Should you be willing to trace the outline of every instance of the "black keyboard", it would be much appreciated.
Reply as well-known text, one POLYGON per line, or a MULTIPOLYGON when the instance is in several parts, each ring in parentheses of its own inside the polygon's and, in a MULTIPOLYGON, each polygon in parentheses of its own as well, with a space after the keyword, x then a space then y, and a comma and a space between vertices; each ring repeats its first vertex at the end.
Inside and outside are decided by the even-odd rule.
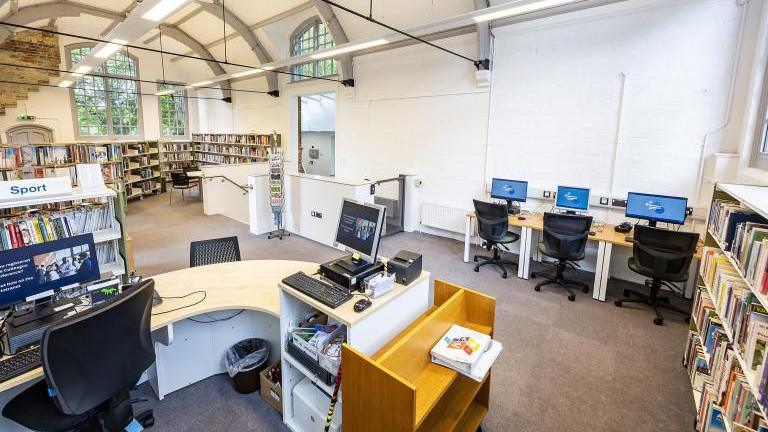
POLYGON ((316 300, 334 309, 354 297, 347 290, 309 276, 303 272, 298 272, 283 279, 283 283, 316 300))
POLYGON ((0 360, 0 382, 4 382, 41 366, 40 347, 35 347, 28 350, 20 352, 10 357, 0 360))

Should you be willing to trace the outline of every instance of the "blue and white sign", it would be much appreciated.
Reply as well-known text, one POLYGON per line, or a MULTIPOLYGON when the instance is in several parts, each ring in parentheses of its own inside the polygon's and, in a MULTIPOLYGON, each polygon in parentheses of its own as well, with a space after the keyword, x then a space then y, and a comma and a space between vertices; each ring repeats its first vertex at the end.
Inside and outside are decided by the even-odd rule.
POLYGON ((0 182, 0 201, 4 202, 18 200, 40 199, 43 198, 70 195, 73 191, 70 177, 52 177, 50 178, 31 179, 8 181, 4 181, 0 182))

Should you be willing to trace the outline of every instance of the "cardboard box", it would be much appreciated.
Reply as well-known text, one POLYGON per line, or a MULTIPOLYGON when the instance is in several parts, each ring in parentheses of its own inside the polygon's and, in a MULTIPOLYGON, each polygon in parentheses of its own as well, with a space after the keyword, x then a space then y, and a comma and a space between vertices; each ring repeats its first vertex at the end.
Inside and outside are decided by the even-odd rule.
POLYGON ((282 414, 282 389, 280 384, 271 382, 268 378, 269 371, 280 366, 280 361, 278 361, 260 373, 260 390, 262 398, 272 407, 282 414))

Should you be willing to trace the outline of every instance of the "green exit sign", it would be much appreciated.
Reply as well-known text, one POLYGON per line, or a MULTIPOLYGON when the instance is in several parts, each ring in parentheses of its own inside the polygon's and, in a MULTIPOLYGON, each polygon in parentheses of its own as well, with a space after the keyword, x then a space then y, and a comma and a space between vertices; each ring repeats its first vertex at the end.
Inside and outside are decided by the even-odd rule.
POLYGON ((37 118, 36 117, 31 115, 25 114, 21 114, 17 116, 17 120, 22 121, 33 121, 37 118))

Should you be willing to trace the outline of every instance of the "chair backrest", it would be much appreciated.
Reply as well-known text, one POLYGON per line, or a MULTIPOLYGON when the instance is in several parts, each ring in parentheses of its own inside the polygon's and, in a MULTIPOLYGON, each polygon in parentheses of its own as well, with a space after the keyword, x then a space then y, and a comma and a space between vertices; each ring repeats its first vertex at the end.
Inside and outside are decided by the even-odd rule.
POLYGON ((189 186, 189 178, 186 171, 172 171, 170 173, 173 186, 189 186))
POLYGON ((192 242, 190 246, 190 267, 194 267, 220 263, 240 261, 241 258, 238 239, 236 236, 223 238, 192 242))
POLYGON ((478 223, 478 231, 481 238, 487 241, 493 242, 501 240, 508 231, 508 209, 506 205, 493 203, 477 200, 473 200, 476 215, 478 223))
POLYGON ((652 278, 673 282, 687 280, 687 274, 697 248, 699 234, 695 233, 674 231, 642 225, 635 226, 633 253, 634 262, 640 269, 644 269, 652 278))
POLYGON ((155 355, 150 324, 154 281, 149 279, 112 300, 49 327, 43 336, 41 350, 45 376, 49 387, 55 391, 55 399, 61 411, 69 415, 81 415, 100 405, 121 392, 129 389, 137 383, 141 376, 155 361, 155 355))
POLYGON ((566 260, 572 260, 577 259, 583 256, 586 246, 593 218, 590 216, 562 214, 546 212, 543 218, 543 243, 549 255, 555 258, 566 260))

